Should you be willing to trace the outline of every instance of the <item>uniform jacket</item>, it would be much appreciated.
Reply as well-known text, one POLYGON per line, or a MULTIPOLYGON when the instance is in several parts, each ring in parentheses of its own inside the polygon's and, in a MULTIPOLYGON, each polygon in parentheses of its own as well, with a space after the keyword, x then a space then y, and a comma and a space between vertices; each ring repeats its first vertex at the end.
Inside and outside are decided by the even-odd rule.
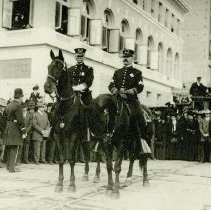
POLYGON ((197 84, 197 82, 194 82, 191 86, 190 90, 190 94, 194 96, 205 96, 207 94, 206 91, 207 87, 206 87, 202 84, 200 82, 200 85, 197 84))
POLYGON ((164 124, 161 119, 159 120, 156 119, 155 122, 155 135, 156 141, 163 141, 164 139, 164 124))
POLYGON ((51 126, 50 125, 47 114, 44 111, 42 114, 38 111, 34 113, 33 120, 33 135, 32 139, 37 141, 41 141, 43 140, 42 131, 47 129, 51 126))
POLYGON ((211 125, 210 120, 206 120, 206 118, 205 118, 199 121, 199 127, 201 135, 201 141, 210 140, 211 134, 211 125), (206 138, 204 135, 206 135, 207 134, 206 138))
POLYGON ((89 66, 88 66, 83 63, 84 64, 79 64, 72 66, 68 69, 70 75, 71 81, 71 82, 73 85, 74 86, 78 85, 83 84, 87 87, 86 88, 82 93, 82 100, 85 104, 89 104, 91 99, 92 99, 91 93, 89 90, 93 82, 94 77, 93 68, 89 66))
POLYGON ((6 126, 6 122, 7 120, 5 115, 5 111, 4 113, 0 112, 0 138, 4 137, 3 136, 4 131, 6 126))
POLYGON ((115 71, 114 75, 113 76, 112 81, 109 86, 109 91, 110 89, 111 93, 113 88, 118 88, 116 89, 120 90, 120 88, 127 89, 134 89, 136 93, 136 94, 132 95, 129 95, 128 93, 128 99, 138 99, 137 94, 143 92, 143 87, 144 87, 143 83, 142 72, 132 66, 128 67, 124 67, 115 71))
POLYGON ((22 107, 20 103, 16 100, 15 100, 8 104, 5 111, 5 113, 7 118, 7 122, 4 134, 4 145, 20 145, 22 142, 22 133, 21 129, 24 128, 24 121, 22 107))

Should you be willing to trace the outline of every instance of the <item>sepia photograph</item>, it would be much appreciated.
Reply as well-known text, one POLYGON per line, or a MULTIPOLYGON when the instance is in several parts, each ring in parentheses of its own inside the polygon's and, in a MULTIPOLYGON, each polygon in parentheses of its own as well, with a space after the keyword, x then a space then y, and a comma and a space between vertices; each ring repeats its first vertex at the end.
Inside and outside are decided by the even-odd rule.
POLYGON ((211 210, 211 0, 0 0, 0 210, 211 210))

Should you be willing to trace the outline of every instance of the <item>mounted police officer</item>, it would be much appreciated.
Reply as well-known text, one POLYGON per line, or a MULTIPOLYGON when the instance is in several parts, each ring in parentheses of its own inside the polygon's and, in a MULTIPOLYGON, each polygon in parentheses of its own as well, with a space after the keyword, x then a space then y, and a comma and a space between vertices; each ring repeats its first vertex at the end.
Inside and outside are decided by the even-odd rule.
POLYGON ((7 119, 7 122, 4 135, 4 139, 3 139, 6 151, 6 157, 7 169, 11 172, 15 172, 19 171, 19 170, 15 168, 15 163, 17 156, 18 146, 22 144, 22 137, 26 130, 24 126, 24 121, 22 108, 21 104, 23 101, 23 92, 21 88, 17 88, 14 92, 14 100, 10 103, 7 106, 5 111, 7 119))
MULTIPOLYGON (((82 101, 85 106, 88 106, 92 103, 92 94, 90 90, 89 89, 92 85, 94 77, 94 75, 93 68, 84 64, 84 60, 86 49, 82 48, 76 48, 75 51, 75 57, 77 64, 73 66, 68 69, 73 86, 73 90, 76 91, 80 92, 82 101)), ((82 141, 81 145, 83 149, 84 153, 84 156, 80 146, 80 144, 78 150, 80 153, 80 160, 83 162, 84 157, 90 159, 89 154, 85 154, 86 151, 87 153, 87 147, 89 147, 89 143, 86 143, 90 140, 90 135, 88 122, 87 118, 89 113, 86 107, 82 107, 83 118, 82 115, 80 120, 85 122, 85 126, 87 130, 87 137, 81 137, 83 140, 87 139, 88 141, 82 141)))
POLYGON ((140 106, 140 102, 139 102, 137 94, 141 93, 142 92, 144 87, 142 73, 141 71, 133 67, 132 65, 134 58, 134 51, 132 50, 125 49, 122 56, 123 64, 124 64, 123 68, 119 69, 114 73, 113 78, 109 86, 109 88, 110 92, 114 95, 119 95, 128 104, 131 111, 131 119, 137 123, 138 128, 141 135, 145 138, 143 131, 145 131, 146 124, 143 116, 143 112, 140 106))
POLYGON ((72 78, 73 89, 74 91, 78 91, 81 92, 81 96, 82 102, 86 105, 90 105, 90 104, 92 100, 92 95, 90 90, 89 89, 91 86, 94 78, 93 69, 93 68, 84 64, 84 58, 86 50, 87 49, 81 48, 76 48, 75 51, 75 58, 77 62, 77 64, 73 66, 72 66, 68 69, 70 76, 71 80, 72 78))

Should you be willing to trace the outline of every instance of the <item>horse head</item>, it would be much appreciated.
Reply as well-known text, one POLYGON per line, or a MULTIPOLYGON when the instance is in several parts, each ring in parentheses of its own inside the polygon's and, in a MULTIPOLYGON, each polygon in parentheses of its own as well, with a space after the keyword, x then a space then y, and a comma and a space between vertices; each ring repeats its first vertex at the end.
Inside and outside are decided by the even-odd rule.
POLYGON ((45 93, 50 94, 51 94, 56 90, 56 86, 58 83, 58 81, 61 77, 64 72, 67 71, 66 64, 65 65, 63 54, 61 50, 59 50, 59 55, 57 56, 55 56, 53 51, 51 49, 50 54, 50 56, 52 60, 49 66, 48 67, 48 75, 45 83, 44 86, 45 93))

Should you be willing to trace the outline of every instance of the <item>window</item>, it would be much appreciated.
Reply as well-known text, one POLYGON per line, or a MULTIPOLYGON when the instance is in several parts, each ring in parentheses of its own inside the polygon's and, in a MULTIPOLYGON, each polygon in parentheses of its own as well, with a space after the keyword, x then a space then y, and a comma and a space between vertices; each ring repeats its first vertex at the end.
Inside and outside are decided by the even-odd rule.
POLYGON ((8 0, 4 0, 3 3, 3 27, 9 29, 14 30, 27 29, 32 27, 33 17, 33 6, 34 0, 18 0, 14 1, 8 0))
POLYGON ((169 10, 167 8, 166 10, 165 23, 165 27, 168 27, 169 21, 169 10))
POLYGON ((159 6, 158 19, 159 22, 162 22, 162 15, 163 5, 160 1, 159 3, 159 6))
POLYGON ((136 64, 140 63, 140 56, 141 52, 140 48, 141 50, 141 45, 143 42, 143 36, 142 32, 140 28, 139 28, 137 29, 136 30, 136 34, 135 49, 135 63, 138 63, 136 64))
POLYGON ((175 27, 174 29, 175 26, 174 25, 175 21, 174 23, 175 18, 174 14, 172 14, 171 19, 171 32, 175 32, 175 27))
POLYGON ((89 44, 90 42, 90 34, 91 28, 90 26, 91 18, 93 15, 94 3, 90 0, 83 0, 82 10, 81 21, 81 37, 82 41, 83 41, 89 44))
POLYGON ((157 101, 161 101, 161 94, 157 94, 157 101))
POLYGON ((175 79, 179 79, 180 69, 179 53, 177 53, 175 54, 174 69, 174 77, 175 79))
POLYGON ((152 60, 152 52, 154 49, 154 40, 152 36, 150 36, 148 37, 148 41, 147 56, 147 68, 151 68, 152 60))
POLYGON ((110 35, 110 30, 113 25, 114 21, 114 17, 112 11, 110 9, 106 9, 104 12, 103 26, 102 31, 102 49, 107 52, 108 52, 109 45, 110 35))
POLYGON ((67 34, 68 30, 68 9, 69 9, 65 1, 58 1, 56 2, 56 6, 55 10, 56 8, 55 23, 55 30, 60 33, 65 34, 67 34))
POLYGON ((160 42, 158 46, 158 70, 161 74, 163 71, 163 66, 164 54, 164 50, 163 43, 160 42))
POLYGON ((155 8, 156 4, 155 6, 155 0, 152 0, 151 3, 151 14, 154 18, 155 13, 155 9, 157 8, 155 8))
POLYGON ((150 91, 146 91, 146 98, 149 99, 150 99, 151 95, 151 92, 150 91))
POLYGON ((172 52, 171 48, 168 48, 167 53, 167 63, 166 67, 167 69, 166 70, 167 74, 167 78, 170 78, 172 74, 172 52))
POLYGON ((120 48, 119 51, 121 52, 125 47, 125 41, 126 37, 130 34, 129 33, 130 30, 128 21, 125 19, 123 19, 121 23, 120 38, 120 45, 119 43, 120 48))

